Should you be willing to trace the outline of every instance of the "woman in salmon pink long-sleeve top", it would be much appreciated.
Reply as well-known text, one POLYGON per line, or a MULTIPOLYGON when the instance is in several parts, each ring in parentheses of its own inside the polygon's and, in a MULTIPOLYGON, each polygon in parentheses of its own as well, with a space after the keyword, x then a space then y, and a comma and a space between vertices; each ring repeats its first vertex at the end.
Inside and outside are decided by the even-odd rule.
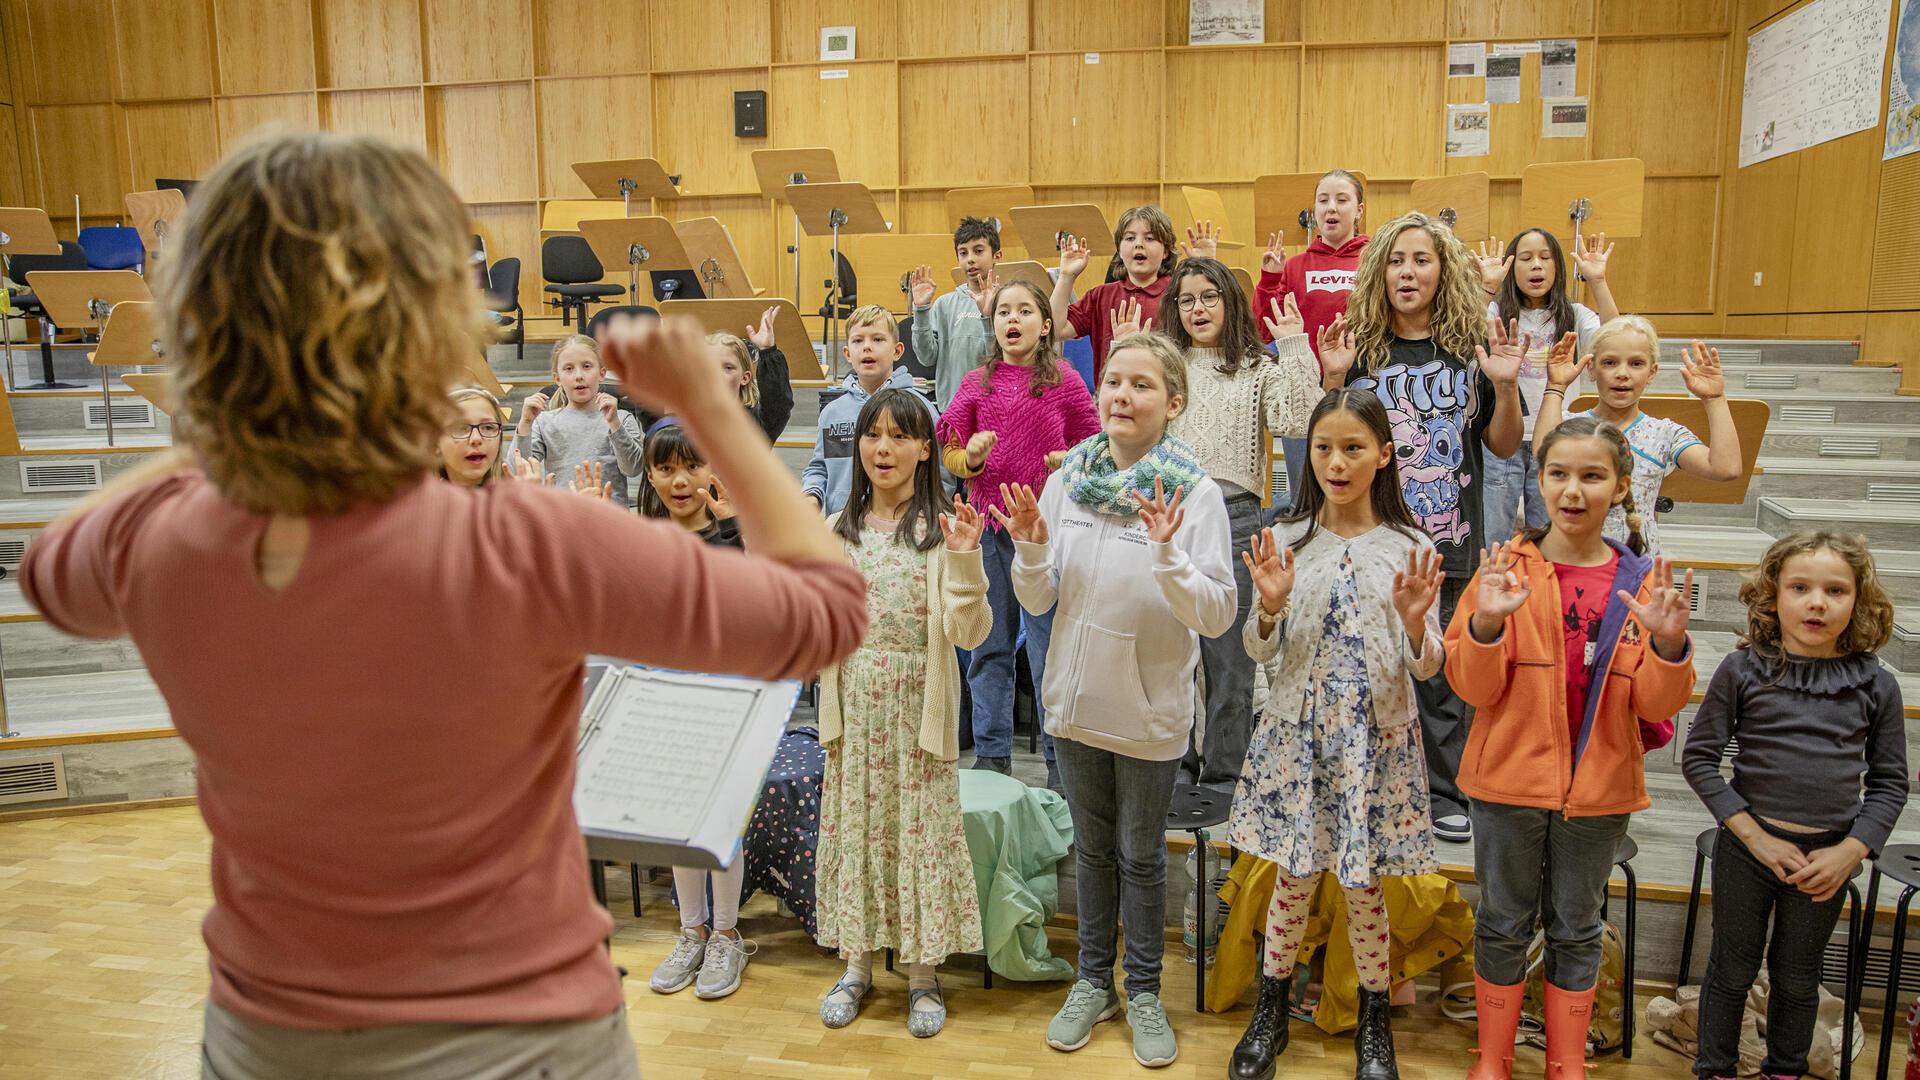
POLYGON ((257 141, 230 157, 200 189, 171 251, 162 304, 181 443, 75 508, 36 540, 20 571, 28 600, 64 632, 134 639, 198 763, 198 804, 212 836, 212 907, 203 925, 212 974, 203 1052, 210 1077, 297 1076, 324 1060, 336 1075, 637 1077, 618 976, 602 943, 613 924, 593 899, 571 797, 584 657, 597 652, 653 664, 764 677, 807 676, 851 653, 866 629, 865 586, 707 356, 696 327, 674 321, 637 327, 607 347, 607 368, 651 409, 680 416, 725 484, 750 555, 572 493, 514 481, 471 488, 431 480, 439 434, 465 424, 445 396, 480 345, 478 297, 470 283, 468 209, 420 154, 362 138, 310 133, 257 141))

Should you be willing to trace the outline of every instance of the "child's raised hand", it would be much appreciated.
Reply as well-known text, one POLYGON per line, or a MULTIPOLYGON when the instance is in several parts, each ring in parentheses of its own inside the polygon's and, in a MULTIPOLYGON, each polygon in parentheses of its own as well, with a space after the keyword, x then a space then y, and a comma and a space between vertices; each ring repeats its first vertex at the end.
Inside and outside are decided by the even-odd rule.
POLYGON ((715 522, 735 518, 735 512, 728 497, 723 483, 716 476, 708 487, 699 489, 699 493, 710 516, 715 522))
POLYGON ((571 489, 574 493, 601 500, 610 499, 612 485, 610 481, 603 482, 603 465, 597 461, 589 463, 576 463, 571 489))
POLYGON ((984 465, 991 451, 997 443, 997 434, 993 431, 987 430, 974 433, 969 439, 966 446, 966 461, 967 467, 977 473, 984 465))
POLYGON ((929 306, 935 299, 937 288, 933 278, 931 266, 920 265, 911 272, 909 288, 911 304, 915 309, 929 306))
POLYGON ((1689 392, 1703 401, 1715 400, 1725 396, 1725 383, 1717 348, 1710 348, 1701 341, 1695 339, 1688 349, 1682 352, 1682 378, 1689 392))
POLYGON ((621 382, 626 391, 653 413, 688 418, 711 416, 720 408, 740 409, 736 389, 727 382, 720 366, 709 359, 702 326, 689 316, 667 316, 658 320, 626 320, 610 333, 602 351, 606 371, 621 382))
POLYGON ((939 519, 948 550, 952 552, 966 552, 978 549, 985 521, 981 514, 967 503, 963 498, 955 497, 952 514, 942 513, 939 519))
POLYGON ((1044 455, 1043 462, 1046 469, 1050 472, 1058 470, 1061 466, 1067 453, 1067 450, 1055 450, 1044 455))
POLYGON ((1271 316, 1263 316, 1263 321, 1272 339, 1276 341, 1282 338, 1304 332, 1304 321, 1292 292, 1287 292, 1284 297, 1270 300, 1271 316))
POLYGON ((1644 603, 1621 589, 1616 594, 1647 631, 1657 652, 1668 660, 1676 660, 1685 652, 1689 619, 1688 597, 1692 591, 1693 570, 1685 570, 1682 587, 1675 587, 1671 560, 1656 556, 1652 572, 1653 587, 1648 602, 1644 603))
POLYGON ((1282 241, 1282 233, 1275 232, 1270 235, 1270 241, 1262 255, 1261 266, 1262 273, 1280 273, 1283 269, 1285 263, 1286 255, 1282 241))
POLYGON ((758 323, 747 327, 747 338, 756 349, 765 350, 773 347, 775 343, 775 331, 774 326, 778 308, 768 307, 763 313, 758 323))
POLYGON ((1049 539, 1046 523, 1039 510, 1037 498, 1031 488, 1021 484, 1001 484, 1000 491, 1006 510, 990 506, 989 511, 1015 541, 1044 545, 1049 539))
POLYGON ((1211 220, 1198 222, 1186 230, 1187 241, 1181 245, 1182 257, 1187 258, 1217 258, 1218 244, 1224 237, 1224 229, 1215 227, 1211 220))
POLYGON ((1513 260, 1511 256, 1503 256, 1502 248, 1497 239, 1491 238, 1480 242, 1473 257, 1481 274, 1483 289, 1489 295, 1497 293, 1507 276, 1513 260))
POLYGON ((1522 607, 1530 595, 1530 585, 1515 572, 1516 558, 1509 542, 1500 542, 1484 557, 1477 584, 1474 634, 1482 641, 1494 640, 1507 618, 1522 607))
POLYGON ((1583 236, 1577 239, 1574 254, 1575 265, 1579 276, 1591 282, 1601 282, 1605 280, 1607 264, 1614 246, 1606 242, 1605 233, 1583 236))
POLYGON ((1434 549, 1417 547, 1409 550, 1405 569, 1395 571, 1392 590, 1392 603, 1406 630, 1409 640, 1418 642, 1424 639, 1424 620, 1439 596, 1444 579, 1441 555, 1434 549))
POLYGON ((551 404, 546 394, 539 392, 533 392, 522 403, 522 422, 529 426, 551 404))
POLYGON ((1345 312, 1340 312, 1332 322, 1320 329, 1317 342, 1317 354, 1321 365, 1324 385, 1339 387, 1356 362, 1357 353, 1355 337, 1345 312))
POLYGON ((595 398, 594 406, 601 414, 611 429, 617 431, 620 426, 620 420, 618 412, 618 401, 610 394, 601 391, 595 398))
POLYGON ((1137 299, 1128 299, 1109 313, 1110 341, 1117 341, 1128 334, 1152 329, 1152 318, 1143 318, 1143 308, 1137 299))
POLYGON ((995 271, 990 269, 982 281, 981 286, 974 298, 982 318, 992 321, 992 307, 995 294, 1001 286, 1001 282, 995 271))
POLYGON ((1156 475, 1153 498, 1149 499, 1135 489, 1131 494, 1140 507, 1139 515, 1151 541, 1162 543, 1170 543, 1184 520, 1184 509, 1181 504, 1184 496, 1184 488, 1176 488, 1170 501, 1166 497, 1162 479, 1156 475))
POLYGON ((517 449, 511 452, 511 462, 502 462, 502 478, 539 483, 543 480, 540 462, 534 459, 522 456, 517 449))
POLYGON ((1087 267, 1090 257, 1090 246, 1084 238, 1076 237, 1067 237, 1060 249, 1061 259, 1060 268, 1062 278, 1070 281, 1078 277, 1087 267))
POLYGON ((1530 344, 1530 337, 1519 332, 1517 319, 1503 325, 1498 318, 1488 318, 1488 345, 1484 347, 1476 346, 1476 354, 1483 372, 1498 386, 1516 383, 1526 351, 1530 344))
POLYGON ((1796 886, 1815 903, 1824 902, 1837 894, 1851 877, 1867 854, 1865 847, 1859 841, 1848 838, 1835 845, 1818 849, 1805 854, 1805 864, 1784 878, 1785 882, 1796 886))
POLYGON ((1278 544, 1271 528, 1261 528, 1251 537, 1249 550, 1241 553, 1258 596, 1262 610, 1275 617, 1286 608, 1294 582, 1294 553, 1292 549, 1278 544))
POLYGON ((1591 354, 1575 359, 1578 341, 1577 333, 1568 332, 1549 349, 1546 361, 1546 378, 1549 387, 1564 391, 1575 383, 1591 361, 1591 354))

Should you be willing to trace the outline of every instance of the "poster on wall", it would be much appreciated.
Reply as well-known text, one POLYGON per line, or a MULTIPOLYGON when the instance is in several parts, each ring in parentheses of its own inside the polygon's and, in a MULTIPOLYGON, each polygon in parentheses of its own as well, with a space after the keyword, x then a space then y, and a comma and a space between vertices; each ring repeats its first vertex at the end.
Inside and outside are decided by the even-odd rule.
POLYGON ((1543 98, 1574 96, 1575 90, 1578 49, 1577 39, 1542 39, 1541 44, 1540 94, 1543 98))
POLYGON ((1445 141, 1445 154, 1449 157, 1474 157, 1487 156, 1490 152, 1491 113, 1489 105, 1485 102, 1474 104, 1448 104, 1447 109, 1447 129, 1445 141))
POLYGON ((1189 11, 1189 43, 1193 45, 1256 44, 1264 40, 1264 0, 1191 0, 1189 11))
POLYGON ((1888 35, 1888 0, 1816 0, 1750 35, 1743 83, 1739 164, 1744 167, 1876 126, 1880 121, 1879 79, 1888 35))
POLYGON ((1522 57, 1518 52, 1495 52, 1486 58, 1486 95, 1488 103, 1518 103, 1520 99, 1520 81, 1522 57))
POLYGON ((1586 137, 1588 126, 1588 99, 1582 95, 1542 99, 1542 125, 1541 138, 1546 139, 1586 137))
POLYGON ((1895 31, 1883 160, 1903 156, 1920 150, 1920 0, 1901 0, 1898 27, 1895 31))
POLYGON ((1485 65, 1487 50, 1486 43, 1482 42, 1460 43, 1456 42, 1448 45, 1448 77, 1482 77, 1486 74, 1485 65))

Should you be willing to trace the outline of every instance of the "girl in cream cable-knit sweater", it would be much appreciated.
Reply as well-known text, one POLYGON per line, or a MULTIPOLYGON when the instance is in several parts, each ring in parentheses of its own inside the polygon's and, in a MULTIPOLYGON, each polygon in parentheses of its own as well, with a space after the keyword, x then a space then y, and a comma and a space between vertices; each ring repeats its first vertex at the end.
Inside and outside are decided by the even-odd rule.
MULTIPOLYGON (((1268 487, 1268 436, 1304 436, 1308 415, 1322 396, 1318 369, 1291 296, 1277 318, 1268 320, 1278 356, 1269 356, 1262 348, 1246 296, 1228 267, 1213 258, 1188 258, 1175 269, 1168 297, 1179 318, 1165 320, 1169 334, 1186 355, 1190 392, 1186 409, 1171 422, 1171 433, 1188 443, 1226 498, 1234 552, 1245 552, 1261 523, 1261 492, 1268 487)), ((1245 567, 1237 557, 1233 561, 1237 595, 1237 612, 1230 632, 1201 642, 1207 689, 1205 736, 1186 756, 1186 767, 1198 781, 1229 791, 1240 774, 1251 734, 1254 667, 1239 634, 1250 610, 1251 584, 1245 567)))

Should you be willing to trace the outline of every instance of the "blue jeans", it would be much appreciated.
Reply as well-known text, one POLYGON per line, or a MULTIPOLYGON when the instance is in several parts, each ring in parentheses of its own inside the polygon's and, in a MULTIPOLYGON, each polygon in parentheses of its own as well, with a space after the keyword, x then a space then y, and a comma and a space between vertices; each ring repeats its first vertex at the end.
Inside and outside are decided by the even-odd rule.
MULTIPOLYGON (((988 582, 988 600, 992 613, 992 626, 986 640, 972 652, 967 672, 972 708, 973 745, 976 757, 1003 758, 1012 756, 1016 688, 1015 639, 1022 629, 1025 634, 1025 649, 1034 686, 1037 712, 1045 714, 1040 698, 1053 615, 1051 611, 1039 616, 1028 615, 1020 606, 1013 592, 1011 574, 1015 554, 1014 543, 1003 529, 989 527, 982 536, 983 561, 988 582)), ((1046 738, 1046 759, 1053 760, 1052 738, 1046 738)))
POLYGON ((1483 493, 1483 548, 1490 551, 1495 544, 1511 539, 1517 514, 1524 503, 1526 528, 1538 528, 1549 524, 1548 511, 1539 485, 1538 466, 1529 446, 1524 445, 1510 457, 1504 459, 1486 454, 1482 473, 1483 493))
POLYGON ((1064 738, 1057 741, 1058 763, 1074 829, 1079 956, 1079 977, 1099 987, 1113 986, 1116 922, 1124 933, 1125 997, 1159 992, 1164 944, 1167 870, 1166 819, 1180 761, 1152 761, 1130 758, 1064 738))
POLYGON ((1215 638, 1200 637, 1201 659, 1206 678, 1206 726, 1203 740, 1191 739, 1185 765, 1198 782, 1230 791, 1241 775, 1253 727, 1252 704, 1255 665, 1242 643, 1242 629, 1251 610, 1253 590, 1249 573, 1240 555, 1249 549, 1251 536, 1259 529, 1262 509, 1257 494, 1238 492, 1227 499, 1237 603, 1235 619, 1229 630, 1215 638))
MULTIPOLYGON (((1298 493, 1303 485, 1315 482, 1308 457, 1308 447, 1307 438, 1281 438, 1288 485, 1289 505, 1283 506, 1276 500, 1271 509, 1276 513, 1288 511, 1299 502, 1298 493)), ((1271 514, 1268 518, 1269 525, 1272 520, 1271 514)))

